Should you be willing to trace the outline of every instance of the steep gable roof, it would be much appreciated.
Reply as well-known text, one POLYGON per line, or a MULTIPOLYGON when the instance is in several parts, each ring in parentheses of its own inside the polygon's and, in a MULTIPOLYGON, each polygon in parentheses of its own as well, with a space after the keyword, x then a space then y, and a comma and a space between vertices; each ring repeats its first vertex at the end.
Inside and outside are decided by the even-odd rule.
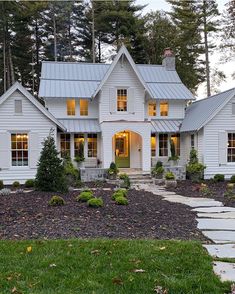
POLYGON ((191 104, 186 111, 186 114, 181 126, 180 131, 183 132, 198 131, 210 121, 235 95, 235 88, 226 91, 210 97, 197 101, 191 104))
POLYGON ((19 82, 15 82, 0 98, 0 105, 10 97, 14 92, 18 90, 19 91, 40 111, 49 119, 57 125, 61 130, 65 131, 66 129, 48 110, 40 103, 36 100, 36 98, 27 91, 19 82))
POLYGON ((176 71, 177 70, 167 70, 165 66, 161 65, 139 64, 135 64, 133 60, 125 46, 122 46, 112 64, 89 63, 81 62, 62 62, 46 61, 42 62, 42 67, 39 92, 39 97, 52 98, 62 98, 71 97, 88 98, 95 97, 96 94, 102 86, 121 56, 124 54, 131 64, 139 79, 152 98, 157 99, 171 99, 194 100, 195 98, 193 94, 187 89, 180 79, 176 71))

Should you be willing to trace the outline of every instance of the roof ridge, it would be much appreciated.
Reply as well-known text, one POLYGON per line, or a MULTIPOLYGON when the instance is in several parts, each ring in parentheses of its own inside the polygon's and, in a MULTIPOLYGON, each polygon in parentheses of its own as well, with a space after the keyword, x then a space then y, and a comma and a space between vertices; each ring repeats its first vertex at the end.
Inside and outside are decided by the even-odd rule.
POLYGON ((217 96, 233 90, 235 90, 235 87, 234 87, 232 88, 231 88, 222 92, 216 94, 202 99, 197 100, 190 105, 190 106, 199 102, 200 102, 211 99, 217 96))
POLYGON ((96 63, 86 62, 72 61, 74 62, 68 61, 59 61, 45 60, 41 62, 43 63, 47 63, 62 64, 79 64, 94 65, 111 65, 111 63, 96 63))

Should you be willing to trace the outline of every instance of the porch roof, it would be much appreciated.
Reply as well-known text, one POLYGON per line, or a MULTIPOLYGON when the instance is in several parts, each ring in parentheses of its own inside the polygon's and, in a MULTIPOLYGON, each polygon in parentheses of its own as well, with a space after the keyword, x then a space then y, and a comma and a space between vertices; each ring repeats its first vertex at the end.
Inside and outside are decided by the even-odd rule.
POLYGON ((60 122, 66 127, 67 131, 67 132, 74 133, 97 133, 101 132, 101 129, 99 124, 98 119, 59 119, 60 122))
POLYGON ((162 120, 158 119, 160 120, 153 120, 151 121, 152 125, 152 133, 158 132, 159 133, 175 133, 180 131, 180 127, 182 123, 183 120, 176 120, 170 119, 162 120))

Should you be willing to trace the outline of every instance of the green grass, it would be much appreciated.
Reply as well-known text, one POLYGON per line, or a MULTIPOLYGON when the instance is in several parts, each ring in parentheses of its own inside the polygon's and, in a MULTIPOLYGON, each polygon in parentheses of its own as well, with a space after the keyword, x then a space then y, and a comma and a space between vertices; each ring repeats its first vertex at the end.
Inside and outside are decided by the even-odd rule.
POLYGON ((99 294, 126 293, 154 293, 154 289, 157 285, 167 289, 169 294, 198 294, 218 294, 229 293, 229 284, 220 282, 218 278, 212 273, 212 260, 206 253, 199 242, 139 240, 111 240, 98 239, 94 240, 62 240, 40 241, 0 241, 0 293, 44 293, 67 294, 82 293, 99 294), (27 253, 27 246, 32 246, 32 253, 27 253), (133 272, 137 269, 141 269, 145 272, 133 272))

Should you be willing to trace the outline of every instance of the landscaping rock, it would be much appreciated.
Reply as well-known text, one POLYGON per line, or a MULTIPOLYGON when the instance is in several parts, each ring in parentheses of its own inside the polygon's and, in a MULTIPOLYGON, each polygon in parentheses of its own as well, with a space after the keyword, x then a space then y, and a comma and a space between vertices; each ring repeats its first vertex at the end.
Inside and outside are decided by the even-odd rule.
POLYGON ((206 230, 206 231, 203 230, 202 232, 205 236, 213 241, 213 242, 218 243, 234 243, 235 241, 235 231, 226 231, 222 230, 216 231, 210 231, 206 230))
POLYGON ((228 281, 233 282, 235 281, 235 263, 222 262, 216 261, 214 264, 213 268, 216 275, 217 274, 220 278, 223 283, 224 282, 228 281))
POLYGON ((235 220, 233 219, 201 219, 197 218, 198 224, 198 228, 202 230, 225 230, 234 231, 235 233, 235 220))
POLYGON ((203 247, 205 247, 210 255, 213 257, 220 258, 235 258, 235 244, 225 244, 221 245, 217 244, 219 245, 203 245, 203 247))

